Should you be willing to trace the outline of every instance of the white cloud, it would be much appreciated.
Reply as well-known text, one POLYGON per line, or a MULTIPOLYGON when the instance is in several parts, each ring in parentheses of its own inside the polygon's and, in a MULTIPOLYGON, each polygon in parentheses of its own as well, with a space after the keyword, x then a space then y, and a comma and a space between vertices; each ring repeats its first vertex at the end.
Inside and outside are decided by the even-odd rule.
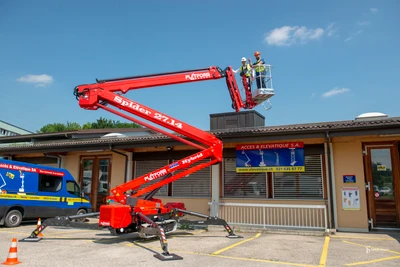
POLYGON ((289 42, 291 38, 291 32, 296 28, 288 26, 283 26, 285 27, 277 28, 273 29, 268 35, 265 39, 265 41, 269 44, 280 46, 283 45, 288 45, 289 42))
POLYGON ((348 37, 343 41, 347 42, 353 39, 353 37, 351 36, 349 37, 348 37))
POLYGON ((353 37, 354 37, 362 33, 364 31, 362 30, 358 30, 358 31, 354 33, 345 39, 344 41, 347 42, 353 39, 353 37))
POLYGON ((371 22, 369 21, 361 21, 357 22, 357 25, 360 26, 367 26, 371 24, 371 22))
POLYGON ((332 24, 328 25, 327 29, 326 27, 327 36, 331 37, 332 36, 338 31, 339 27, 334 26, 337 24, 333 23, 330 23, 332 24))
POLYGON ((378 9, 376 8, 370 8, 370 10, 373 14, 374 13, 378 12, 378 9))
POLYGON ((269 32, 265 38, 265 40, 269 45, 284 46, 289 46, 298 43, 307 43, 308 41, 320 39, 324 33, 324 31, 322 28, 310 29, 304 26, 282 26, 284 27, 274 29, 269 32))
POLYGON ((315 97, 316 93, 314 92, 313 92, 310 98, 311 98, 311 99, 315 97))
POLYGON ((328 91, 322 94, 322 97, 326 98, 331 97, 335 95, 341 94, 351 91, 347 88, 335 88, 333 89, 328 91))
POLYGON ((53 81, 53 77, 49 75, 45 74, 37 75, 30 74, 21 77, 17 79, 17 81, 26 83, 30 83, 34 84, 38 87, 42 87, 52 83, 53 81))

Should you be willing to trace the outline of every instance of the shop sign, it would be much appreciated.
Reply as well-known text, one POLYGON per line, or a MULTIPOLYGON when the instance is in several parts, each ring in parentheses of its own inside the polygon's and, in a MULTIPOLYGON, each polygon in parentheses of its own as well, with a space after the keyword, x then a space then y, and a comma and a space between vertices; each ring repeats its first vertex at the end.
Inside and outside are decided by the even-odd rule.
POLYGON ((354 175, 343 175, 343 183, 356 183, 356 176, 354 175))
POLYGON ((286 142, 284 143, 258 144, 242 144, 236 146, 236 172, 244 173, 267 172, 305 172, 304 159, 304 142, 286 142))
POLYGON ((386 165, 377 165, 377 171, 386 171, 386 165))

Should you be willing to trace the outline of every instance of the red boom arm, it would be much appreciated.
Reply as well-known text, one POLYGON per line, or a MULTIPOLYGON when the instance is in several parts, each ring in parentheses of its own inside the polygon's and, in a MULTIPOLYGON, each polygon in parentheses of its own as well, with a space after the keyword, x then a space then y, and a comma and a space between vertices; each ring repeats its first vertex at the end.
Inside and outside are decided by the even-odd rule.
POLYGON ((242 108, 253 108, 256 104, 247 97, 246 103, 242 101, 233 71, 230 66, 223 71, 217 67, 211 67, 207 69, 200 69, 187 71, 120 78, 105 80, 96 80, 98 83, 91 84, 79 85, 74 89, 74 93, 79 101, 79 104, 83 109, 94 110, 101 108, 148 128, 159 132, 186 144, 200 149, 202 151, 161 168, 116 187, 111 190, 112 194, 109 198, 125 205, 127 199, 126 192, 131 189, 134 193, 131 195, 137 197, 146 193, 163 186, 180 178, 221 161, 223 146, 221 141, 213 135, 159 112, 124 97, 116 93, 121 91, 122 95, 131 90, 151 87, 208 80, 226 78, 227 85, 232 99, 232 106, 237 112, 242 108), (151 125, 119 111, 120 110, 127 112, 159 125, 189 138, 189 140, 151 125), (155 179, 166 176, 169 175, 167 178, 142 189, 138 190, 140 186, 155 179), (206 158, 210 158, 209 162, 191 166, 195 163, 206 158), (172 173, 184 168, 189 168, 172 176, 172 173), (116 109, 111 108, 108 105, 115 107, 116 109))

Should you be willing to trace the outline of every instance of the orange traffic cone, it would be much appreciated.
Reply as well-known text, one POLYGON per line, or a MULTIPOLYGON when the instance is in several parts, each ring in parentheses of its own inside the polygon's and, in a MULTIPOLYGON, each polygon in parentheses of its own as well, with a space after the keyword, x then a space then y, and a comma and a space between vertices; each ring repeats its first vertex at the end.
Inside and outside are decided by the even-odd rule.
POLYGON ((1 263, 4 265, 13 265, 21 263, 18 259, 17 256, 17 247, 16 242, 17 244, 17 239, 15 238, 13 238, 12 241, 11 247, 10 247, 8 256, 5 262, 1 263))
MULTIPOLYGON (((41 219, 39 218, 37 223, 37 227, 41 226, 41 219)), ((44 236, 41 231, 38 235, 40 237, 44 236)))

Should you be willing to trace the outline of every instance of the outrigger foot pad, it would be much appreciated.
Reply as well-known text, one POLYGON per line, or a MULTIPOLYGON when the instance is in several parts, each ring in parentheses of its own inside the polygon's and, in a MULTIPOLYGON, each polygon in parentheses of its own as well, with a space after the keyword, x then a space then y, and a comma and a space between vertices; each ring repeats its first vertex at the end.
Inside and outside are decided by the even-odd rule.
POLYGON ((24 238, 20 240, 18 241, 20 242, 38 242, 44 238, 38 237, 26 237, 28 238, 24 238))
POLYGON ((225 237, 230 238, 244 238, 242 236, 234 235, 228 235, 225 237))
POLYGON ((183 258, 175 254, 170 254, 162 253, 160 254, 155 254, 154 257, 162 261, 175 260, 182 260, 183 258))

